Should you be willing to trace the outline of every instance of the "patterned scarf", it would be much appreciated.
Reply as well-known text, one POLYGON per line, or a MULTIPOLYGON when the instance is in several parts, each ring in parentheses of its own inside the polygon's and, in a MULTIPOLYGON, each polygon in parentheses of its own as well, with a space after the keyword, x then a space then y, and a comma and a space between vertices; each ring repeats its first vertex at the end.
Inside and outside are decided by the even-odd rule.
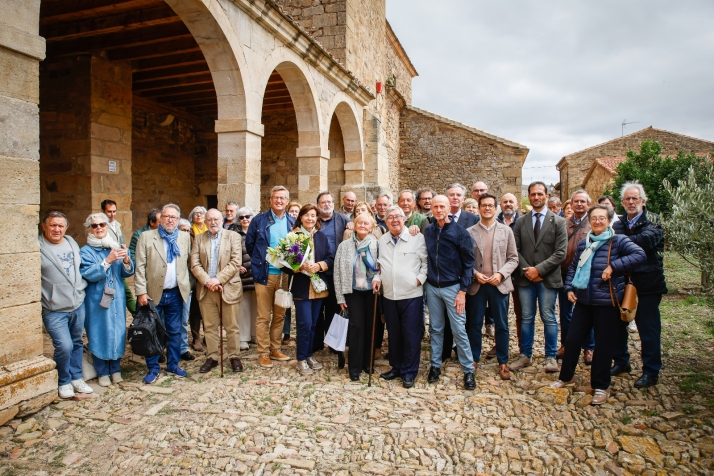
POLYGON ((209 229, 205 223, 202 224, 194 223, 193 222, 192 229, 194 236, 197 236, 203 233, 209 229))
POLYGON ((586 247, 580 257, 576 271, 572 282, 572 286, 577 289, 587 289, 589 282, 592 262, 595 252, 614 235, 613 229, 608 227, 605 231, 598 235, 594 235, 591 231, 586 238, 586 247))
POLYGON ((159 225, 158 230, 160 235, 162 239, 166 240, 168 244, 166 255, 167 263, 172 263, 175 258, 176 257, 181 255, 179 247, 177 243, 177 239, 179 235, 179 231, 178 228, 174 229, 174 232, 170 234, 164 229, 162 225, 159 225))
POLYGON ((363 240, 359 241, 356 232, 353 236, 355 247, 354 275, 356 288, 363 290, 369 289, 369 282, 378 270, 375 261, 370 252, 369 245, 374 239, 373 235, 368 234, 363 240))

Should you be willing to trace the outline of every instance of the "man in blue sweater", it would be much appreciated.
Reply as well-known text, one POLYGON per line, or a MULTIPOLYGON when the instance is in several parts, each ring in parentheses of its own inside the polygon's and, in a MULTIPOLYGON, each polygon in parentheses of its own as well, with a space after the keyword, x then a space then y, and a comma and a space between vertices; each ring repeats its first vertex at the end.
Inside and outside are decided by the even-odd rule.
POLYGON ((433 221, 424 231, 428 254, 428 268, 426 290, 430 319, 431 353, 431 367, 428 377, 428 383, 438 382, 442 360, 443 343, 445 322, 448 316, 457 350, 458 357, 464 373, 464 389, 475 390, 473 359, 469 340, 465 329, 466 319, 465 309, 466 291, 473 279, 474 252, 472 238, 465 228, 454 223, 449 217, 449 200, 446 196, 438 195, 432 201, 433 221))

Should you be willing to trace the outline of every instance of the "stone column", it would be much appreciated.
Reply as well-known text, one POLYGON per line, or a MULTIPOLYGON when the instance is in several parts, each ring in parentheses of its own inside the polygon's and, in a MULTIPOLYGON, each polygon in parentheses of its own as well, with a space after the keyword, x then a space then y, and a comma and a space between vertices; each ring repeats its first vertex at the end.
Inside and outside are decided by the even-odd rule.
POLYGON ((38 410, 53 400, 57 394, 57 377, 54 361, 43 357, 41 309, 40 302, 40 257, 37 236, 40 198, 39 179, 39 63, 45 56, 45 40, 38 35, 40 2, 29 2, 22 0, 3 0, 0 7, 0 69, 3 78, 0 84, 0 168, 3 172, 0 176, 0 212, 6 225, 4 246, 0 248, 0 327, 3 331, 3 339, 0 348, 0 425, 17 416, 25 416, 38 410))
MULTIPOLYGON (((310 203, 316 203, 317 195, 322 191, 328 190, 328 175, 329 151, 325 150, 323 151, 318 147, 306 147, 296 149, 296 156, 298 160, 298 195, 297 199, 303 204, 310 203)), ((339 200, 339 197, 335 197, 335 201, 339 200)))
POLYGON ((260 210, 261 160, 261 141, 264 134, 263 124, 248 119, 222 119, 215 122, 215 131, 218 135, 218 203, 219 209, 223 209, 227 201, 235 201, 242 205, 246 205, 255 211, 260 210))
POLYGON ((366 188, 366 200, 370 200, 374 199, 381 193, 392 193, 389 187, 389 180, 388 153, 385 141, 385 137, 382 127, 382 121, 377 117, 367 111, 364 123, 364 160, 365 166, 363 176, 363 182, 366 188))

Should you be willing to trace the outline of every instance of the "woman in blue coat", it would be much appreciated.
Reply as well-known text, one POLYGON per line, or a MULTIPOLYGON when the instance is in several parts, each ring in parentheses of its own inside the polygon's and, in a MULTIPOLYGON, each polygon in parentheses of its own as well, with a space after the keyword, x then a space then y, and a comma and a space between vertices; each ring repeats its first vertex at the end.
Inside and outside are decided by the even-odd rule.
POLYGON ((581 347, 593 327, 595 331, 595 346, 591 374, 591 386, 594 391, 592 405, 604 404, 610 394, 610 366, 617 341, 618 329, 627 324, 622 321, 617 303, 622 301, 626 282, 624 276, 646 260, 645 252, 624 235, 616 235, 610 226, 614 213, 613 209, 604 205, 595 205, 587 211, 591 230, 588 236, 579 242, 575 256, 570 264, 564 287, 569 300, 575 304, 571 324, 565 345, 565 351, 559 379, 550 386, 558 389, 573 383, 581 347))
POLYGON ((126 301, 122 279, 132 276, 136 270, 125 245, 120 245, 107 234, 108 218, 104 213, 93 213, 85 220, 85 228, 88 236, 87 243, 80 251, 81 260, 80 273, 88 283, 84 304, 85 308, 85 327, 88 339, 88 345, 98 376, 99 385, 107 386, 121 382, 120 360, 124 353, 126 338, 126 301))

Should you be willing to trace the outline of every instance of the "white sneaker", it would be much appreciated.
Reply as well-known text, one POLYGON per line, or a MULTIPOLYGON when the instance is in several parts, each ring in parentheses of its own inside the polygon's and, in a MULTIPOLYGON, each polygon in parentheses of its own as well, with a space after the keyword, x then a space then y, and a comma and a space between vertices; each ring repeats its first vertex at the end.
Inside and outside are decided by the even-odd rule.
POLYGON ((249 342, 245 341, 241 341, 240 344, 240 350, 249 350, 249 342))
POLYGON ((62 385, 58 387, 59 397, 64 399, 68 399, 74 397, 75 393, 73 388, 71 384, 65 384, 67 385, 62 385))
POLYGON ((303 375, 309 375, 313 373, 313 371, 309 366, 306 361, 302 360, 304 361, 298 361, 296 367, 297 371, 303 375))
POLYGON ((98 384, 103 387, 108 387, 111 385, 111 381, 109 376, 103 376, 98 378, 98 384))
POLYGON ((93 393, 93 389, 82 379, 72 380, 71 385, 75 391, 81 393, 90 394, 88 393, 93 393))
POLYGON ((113 373, 111 377, 114 384, 117 384, 124 381, 122 377, 121 372, 115 372, 117 373, 113 373))
POLYGON ((319 370, 323 368, 322 364, 312 357, 307 357, 306 362, 311 369, 314 370, 319 370))

